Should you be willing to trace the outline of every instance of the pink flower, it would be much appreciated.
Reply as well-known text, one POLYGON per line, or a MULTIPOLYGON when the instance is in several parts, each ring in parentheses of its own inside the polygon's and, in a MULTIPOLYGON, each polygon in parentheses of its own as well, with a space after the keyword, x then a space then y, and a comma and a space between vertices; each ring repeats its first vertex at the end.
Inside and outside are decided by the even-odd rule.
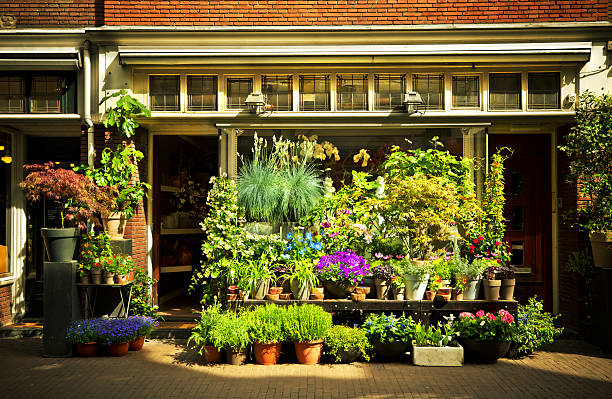
POLYGON ((510 324, 514 322, 514 317, 508 312, 503 309, 498 312, 502 315, 501 321, 505 322, 509 324, 510 324))
POLYGON ((461 312, 459 315, 459 319, 466 318, 474 319, 474 315, 472 313, 468 312, 461 312))
POLYGON ((476 314, 476 318, 477 317, 479 318, 484 317, 485 314, 483 310, 479 310, 476 314))
POLYGON ((335 237, 339 235, 339 232, 336 232, 329 234, 329 237, 335 237))
POLYGON ((493 314, 489 313, 486 314, 486 315, 489 319, 494 321, 496 318, 493 314))
POLYGON ((328 222, 323 222, 322 225, 323 228, 327 228, 331 227, 331 224, 328 222))

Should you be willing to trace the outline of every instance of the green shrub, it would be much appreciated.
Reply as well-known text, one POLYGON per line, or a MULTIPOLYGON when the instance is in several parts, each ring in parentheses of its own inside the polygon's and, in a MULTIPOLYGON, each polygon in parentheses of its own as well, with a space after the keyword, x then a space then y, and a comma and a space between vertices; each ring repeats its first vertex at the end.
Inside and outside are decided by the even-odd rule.
POLYGON ((452 329, 452 324, 446 324, 443 329, 440 323, 436 326, 423 326, 420 322, 415 325, 414 334, 414 345, 419 346, 439 347, 448 346, 453 341, 454 335, 452 329))
POLYGON ((287 316, 285 320, 285 327, 289 338, 298 342, 314 341, 321 340, 326 338, 332 325, 332 315, 316 305, 307 304, 299 306, 293 305, 287 309, 287 316))
POLYGON ((358 350, 366 361, 370 361, 369 351, 372 347, 364 330, 357 328, 349 327, 340 325, 336 325, 331 328, 328 335, 325 339, 325 343, 328 353, 334 356, 336 362, 341 362, 340 352, 354 348, 358 350))
POLYGON ((371 313, 366 319, 362 327, 370 341, 390 342, 399 341, 407 343, 411 341, 413 337, 415 324, 411 317, 406 318, 405 315, 397 317, 392 314, 390 315, 371 313))
POLYGON ((264 343, 276 343, 285 341, 287 336, 284 326, 284 322, 288 311, 284 307, 273 304, 268 304, 265 306, 260 306, 248 313, 249 324, 249 333, 252 341, 264 343))
POLYGON ((212 345, 212 330, 221 316, 220 305, 217 302, 198 314, 201 316, 196 325, 193 329, 190 336, 187 341, 187 346, 193 343, 199 354, 203 354, 204 350, 204 346, 212 345))
POLYGON ((527 305, 518 305, 518 326, 516 332, 513 337, 512 342, 518 345, 517 352, 520 355, 526 355, 531 353, 543 345, 549 343, 553 343, 555 338, 562 334, 564 328, 556 328, 554 323, 561 315, 553 315, 547 312, 543 312, 543 302, 537 300, 536 296, 530 298, 527 305))
POLYGON ((226 348, 246 348, 251 342, 248 326, 248 314, 244 313, 236 314, 232 312, 225 313, 221 313, 212 327, 210 333, 211 344, 219 349, 226 348))

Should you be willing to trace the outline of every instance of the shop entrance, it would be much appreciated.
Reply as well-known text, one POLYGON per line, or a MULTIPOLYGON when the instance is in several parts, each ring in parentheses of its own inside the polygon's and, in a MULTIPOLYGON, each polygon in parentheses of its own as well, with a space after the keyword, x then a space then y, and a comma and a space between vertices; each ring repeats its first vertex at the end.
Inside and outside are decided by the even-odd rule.
POLYGON ((155 298, 163 317, 192 317, 192 311, 200 308, 199 302, 201 298, 197 295, 189 296, 187 291, 194 267, 200 263, 201 252, 200 248, 204 235, 199 226, 206 212, 206 199, 210 178, 218 173, 218 141, 216 136, 175 135, 154 136, 153 181, 153 230, 154 236, 153 259, 153 268, 154 276, 158 281, 155 292, 155 298))

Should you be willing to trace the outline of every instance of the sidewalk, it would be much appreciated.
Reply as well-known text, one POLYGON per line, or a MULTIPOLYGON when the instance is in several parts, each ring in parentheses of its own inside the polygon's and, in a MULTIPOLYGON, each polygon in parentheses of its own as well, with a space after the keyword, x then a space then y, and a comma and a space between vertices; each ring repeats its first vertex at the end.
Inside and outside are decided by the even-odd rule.
POLYGON ((124 358, 99 357, 91 358, 42 358, 42 340, 34 338, 14 339, 0 339, 0 398, 11 398, 222 398, 426 398, 612 398, 612 358, 603 355, 600 350, 581 341, 561 341, 532 357, 519 360, 502 359, 495 365, 467 364, 460 368, 423 368, 405 364, 358 363, 349 365, 325 365, 309 366, 290 364, 271 366, 248 365, 242 366, 206 366, 201 364, 200 356, 171 341, 152 340, 147 342, 141 352, 129 352, 124 358))

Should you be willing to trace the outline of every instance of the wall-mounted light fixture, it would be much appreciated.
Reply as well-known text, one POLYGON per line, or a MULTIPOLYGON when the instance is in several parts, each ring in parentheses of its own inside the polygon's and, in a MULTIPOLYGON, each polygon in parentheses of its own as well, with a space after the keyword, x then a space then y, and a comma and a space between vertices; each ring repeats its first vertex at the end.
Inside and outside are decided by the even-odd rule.
POLYGON ((403 102, 406 108, 406 111, 410 114, 412 114, 416 112, 416 106, 421 105, 423 104, 423 100, 418 92, 410 91, 406 93, 404 93, 403 102))
POLYGON ((263 109, 266 104, 263 93, 258 92, 254 92, 249 94, 245 100, 245 103, 248 107, 250 112, 257 115, 262 113, 263 109))
POLYGON ((3 155, 0 158, 1 161, 7 164, 9 164, 12 162, 12 158, 9 153, 8 149, 5 148, 5 146, 0 145, 0 151, 4 151, 3 155))

